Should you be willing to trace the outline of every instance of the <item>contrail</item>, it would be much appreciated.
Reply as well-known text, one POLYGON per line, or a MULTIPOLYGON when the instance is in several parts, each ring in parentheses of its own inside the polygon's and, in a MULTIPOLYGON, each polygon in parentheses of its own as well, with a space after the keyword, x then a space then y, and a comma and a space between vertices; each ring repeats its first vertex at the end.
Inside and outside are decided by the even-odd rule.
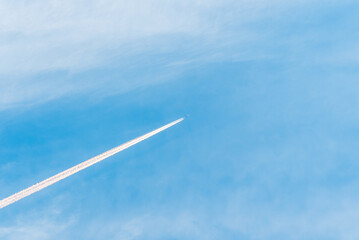
POLYGON ((164 130, 184 120, 184 118, 181 118, 168 124, 162 127, 157 129, 142 136, 134 139, 121 145, 116 147, 101 154, 83 162, 73 167, 51 177, 24 190, 10 196, 0 201, 0 209, 5 207, 16 202, 55 183, 70 176, 91 166, 103 160, 136 144, 164 130))

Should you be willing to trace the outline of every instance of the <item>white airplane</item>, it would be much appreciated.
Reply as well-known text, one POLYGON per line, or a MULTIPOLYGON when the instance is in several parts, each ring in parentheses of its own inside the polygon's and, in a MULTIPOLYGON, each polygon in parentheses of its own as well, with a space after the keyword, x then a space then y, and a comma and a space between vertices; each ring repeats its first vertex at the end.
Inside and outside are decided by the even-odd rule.
POLYGON ((0 209, 12 204, 49 186, 76 173, 85 169, 97 163, 102 161, 107 158, 116 154, 117 153, 122 151, 150 137, 184 120, 184 118, 181 118, 157 129, 123 144, 94 157, 66 170, 55 175, 47 179, 32 186, 10 196, 0 201, 0 209))

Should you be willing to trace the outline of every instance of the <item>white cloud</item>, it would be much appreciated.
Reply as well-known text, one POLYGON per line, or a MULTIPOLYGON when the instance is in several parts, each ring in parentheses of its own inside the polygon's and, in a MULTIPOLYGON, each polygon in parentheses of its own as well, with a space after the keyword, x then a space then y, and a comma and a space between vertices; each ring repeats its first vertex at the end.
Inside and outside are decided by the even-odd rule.
POLYGON ((0 228, 0 238, 6 240, 15 240, 19 239, 28 240, 38 240, 53 239, 54 235, 60 234, 62 230, 66 229, 66 225, 61 225, 57 223, 49 222, 47 219, 42 221, 37 221, 30 224, 18 224, 18 226, 10 227, 4 227, 0 228))
POLYGON ((90 226, 91 231, 87 232, 88 236, 97 239, 107 238, 108 239, 122 239, 126 240, 141 239, 165 239, 169 238, 191 239, 218 239, 216 233, 216 229, 211 229, 206 220, 200 215, 182 210, 171 214, 158 212, 158 213, 147 214, 129 217, 125 220, 110 220, 100 224, 99 222, 94 221, 90 226))
MULTIPOLYGON (((119 67, 127 68, 127 56, 145 54, 147 50, 153 53, 170 49, 176 49, 176 40, 182 37, 193 39, 218 31, 213 26, 219 22, 209 23, 208 18, 212 11, 223 4, 216 1, 206 1, 200 0, 170 1, 166 0, 158 1, 151 0, 147 1, 139 0, 131 1, 99 0, 85 1, 81 0, 69 1, 10 1, 0 0, 0 109, 5 109, 42 102, 57 98, 66 94, 93 88, 101 85, 101 79, 96 82, 83 79, 79 80, 75 77, 61 76, 68 79, 53 78, 53 76, 39 77, 38 74, 60 71, 64 71, 71 74, 81 71, 85 71, 105 65, 114 58, 120 57, 123 64, 119 67), (167 36, 172 36, 172 40, 168 40, 164 43, 158 40, 167 36)), ((123 80, 116 79, 120 89, 124 84, 126 89, 131 89, 123 80)), ((146 84, 136 82, 134 86, 146 84)))
POLYGON ((40 240, 57 239, 59 235, 64 236, 64 232, 77 222, 76 215, 67 215, 62 217, 65 199, 69 196, 59 195, 51 203, 44 208, 31 209, 31 210, 23 212, 15 217, 14 215, 9 216, 8 218, 1 222, 0 229, 0 239, 5 240, 16 240, 20 239, 27 240, 40 240))
MULTIPOLYGON (((252 41, 262 34, 242 27, 247 23, 263 17, 289 5, 281 0, 269 1, 257 0, 253 1, 245 0, 236 1, 230 0, 221 1, 207 0, 137 0, 131 1, 115 0, 33 1, 12 1, 0 0, 0 110, 49 101, 70 93, 92 89, 107 85, 102 78, 94 81, 72 77, 65 79, 67 73, 72 74, 110 65, 115 58, 118 63, 115 67, 120 70, 130 68, 136 72, 137 66, 157 62, 152 55, 163 54, 161 65, 171 68, 180 68, 182 64, 209 60, 238 58, 248 54, 253 58, 256 54, 246 49, 245 44, 240 48, 239 43, 252 41), (39 77, 40 74, 57 72, 61 70, 64 75, 39 77), (174 52, 180 56, 170 58, 174 52), (272 7, 269 13, 267 6, 272 7)), ((156 73, 156 79, 138 81, 132 84, 133 79, 116 79, 110 84, 116 92, 123 91, 123 84, 128 89, 161 81, 163 77, 156 73)))
POLYGON ((71 1, 56 1, 37 1, 33 2, 23 1, 12 2, 8 1, 0 1, 0 57, 0 73, 5 74, 19 72, 35 72, 44 70, 71 69, 77 69, 99 64, 104 60, 103 51, 114 51, 119 54, 127 49, 117 49, 123 44, 140 39, 161 35, 176 34, 201 35, 214 25, 207 21, 206 15, 209 8, 213 8, 219 5, 212 1, 203 1, 199 0, 193 1, 116 1, 112 0, 98 1, 85 1, 81 0, 71 1))
POLYGON ((193 207, 179 207, 177 203, 140 211, 134 214, 125 211, 120 214, 103 215, 98 217, 80 220, 75 217, 77 210, 72 211, 68 207, 66 212, 71 212, 72 216, 68 216, 59 208, 69 196, 61 196, 50 206, 38 211, 28 212, 23 216, 18 218, 12 226, 0 226, 0 238, 6 240, 23 239, 28 240, 57 239, 60 233, 64 239, 74 239, 78 236, 89 239, 122 239, 126 240, 139 239, 170 239, 174 238, 207 240, 224 238, 229 239, 236 239, 240 237, 244 239, 338 239, 346 239, 351 240, 358 239, 359 232, 355 223, 359 220, 358 215, 359 211, 356 194, 351 194, 354 188, 348 188, 339 194, 319 190, 315 193, 303 197, 304 203, 283 201, 277 202, 267 202, 262 204, 253 201, 253 193, 244 191, 232 192, 225 197, 221 197, 222 202, 193 202, 193 207))
POLYGON ((96 0, 86 1, 82 0, 66 1, 55 0, 51 1, 12 1, 0 0, 0 75, 4 75, 24 73, 34 73, 52 70, 69 70, 86 69, 103 64, 110 57, 141 51, 147 49, 160 48, 161 46, 152 46, 153 41, 165 36, 173 36, 169 44, 171 48, 176 49, 174 40, 184 37, 191 40, 209 41, 213 41, 216 45, 220 45, 221 41, 234 43, 233 34, 242 39, 247 38, 246 33, 237 32, 232 28, 267 14, 267 6, 276 9, 284 4, 279 0, 268 2, 261 0, 250 1, 246 0, 235 1, 193 0, 160 0, 137 0, 131 1, 117 0, 96 0), (128 45, 134 43, 143 43, 134 45, 128 45))

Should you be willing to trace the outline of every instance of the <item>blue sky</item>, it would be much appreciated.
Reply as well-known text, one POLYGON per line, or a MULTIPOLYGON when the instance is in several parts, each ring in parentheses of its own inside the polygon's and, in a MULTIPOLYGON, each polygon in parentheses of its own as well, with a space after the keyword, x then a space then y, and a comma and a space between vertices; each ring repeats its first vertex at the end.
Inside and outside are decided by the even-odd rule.
POLYGON ((260 0, 216 1, 209 0, 155 1, 74 1, 0 1, 0 199, 5 197, 111 148, 183 116, 188 116, 184 122, 125 151, 0 211, 0 238, 5 240, 86 239, 241 239, 245 240, 264 239, 358 239, 359 231, 356 224, 359 220, 359 143, 358 46, 359 4, 354 1, 264 1, 260 0))

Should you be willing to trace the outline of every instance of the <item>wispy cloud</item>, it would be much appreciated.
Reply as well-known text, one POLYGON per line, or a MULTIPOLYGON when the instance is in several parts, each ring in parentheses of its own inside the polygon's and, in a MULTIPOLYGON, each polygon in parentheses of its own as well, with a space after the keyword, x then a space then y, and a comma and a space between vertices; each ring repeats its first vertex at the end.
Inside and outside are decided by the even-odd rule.
MULTIPOLYGON (((146 75, 141 75, 142 81, 136 81, 134 76, 144 68, 180 68, 185 64, 191 64, 200 62, 253 57, 259 54, 251 51, 245 43, 252 42, 262 34, 242 26, 268 14, 267 6, 277 10, 289 4, 279 0, 270 3, 261 0, 253 1, 244 0, 238 1, 206 1, 202 0, 188 1, 148 1, 138 0, 129 2, 109 0, 103 1, 38 1, 34 2, 22 1, 12 2, 0 0, 0 110, 47 101, 72 93, 111 85, 106 92, 118 91, 161 81, 160 78, 168 78, 169 71, 156 72, 144 79, 146 75), (119 72, 131 72, 132 74, 108 81, 98 74, 96 78, 89 79, 89 75, 81 75, 80 72, 94 71, 104 68, 112 67, 119 72)), ((96 71, 90 75, 97 75, 96 71)))
POLYGON ((33 240, 40 240, 55 239, 58 234, 65 236, 65 232, 73 225, 78 221, 75 215, 63 215, 64 201, 67 196, 65 195, 59 195, 50 202, 47 202, 47 206, 41 209, 31 210, 14 218, 10 217, 0 225, 0 238, 6 240, 14 240, 18 239, 33 240))
POLYGON ((111 54, 121 54, 129 50, 120 46, 139 39, 147 42, 146 38, 171 34, 182 34, 196 36, 212 31, 215 24, 208 21, 208 15, 213 9, 222 5, 213 1, 140 1, 84 1, 78 0, 76 1, 57 1, 45 2, 41 1, 29 3, 25 1, 16 2, 0 1, 1 17, 0 23, 1 33, 0 53, 2 57, 0 61, 0 73, 5 74, 23 72, 36 72, 45 70, 72 69, 78 69, 85 68, 100 64, 111 54))
POLYGON ((30 240, 38 240, 53 239, 55 235, 60 234, 63 230, 67 228, 70 222, 66 223, 53 222, 49 219, 44 219, 41 221, 22 223, 18 223, 17 226, 7 227, 0 227, 0 236, 2 239, 9 240, 23 239, 30 240))

